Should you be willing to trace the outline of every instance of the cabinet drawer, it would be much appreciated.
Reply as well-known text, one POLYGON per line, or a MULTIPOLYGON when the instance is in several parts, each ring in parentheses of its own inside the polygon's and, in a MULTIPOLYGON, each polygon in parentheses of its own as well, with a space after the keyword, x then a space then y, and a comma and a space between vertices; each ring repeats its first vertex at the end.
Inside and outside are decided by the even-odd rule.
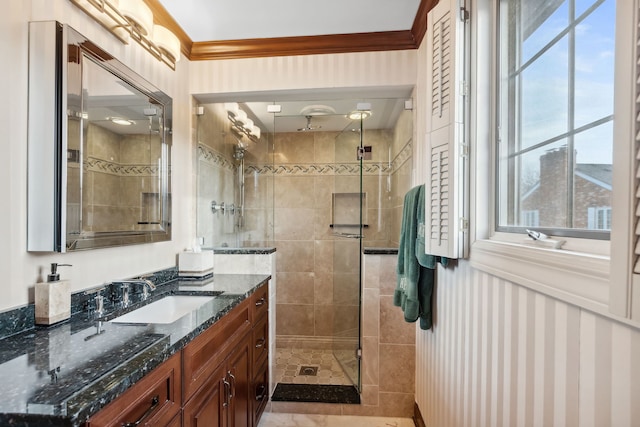
POLYGON ((252 334, 252 362, 253 366, 258 366, 263 363, 264 359, 268 356, 269 346, 269 338, 268 317, 263 317, 255 323, 252 334))
POLYGON ((183 389, 185 402, 201 387, 224 360, 229 351, 235 347, 239 341, 250 329, 250 300, 246 299, 217 322, 189 343, 183 350, 183 389))
POLYGON ((90 427, 116 426, 120 427, 127 424, 143 426, 170 426, 181 410, 181 364, 179 352, 143 378, 119 397, 91 418, 86 425, 90 427))
POLYGON ((269 399, 269 388, 270 390, 268 363, 264 363, 258 371, 254 378, 252 386, 253 388, 252 394, 253 408, 254 426, 258 425, 261 416, 269 399))
POLYGON ((267 314, 269 306, 269 294, 268 296, 269 288, 268 283, 265 283, 253 293, 251 297, 252 319, 252 323, 256 321, 267 314))

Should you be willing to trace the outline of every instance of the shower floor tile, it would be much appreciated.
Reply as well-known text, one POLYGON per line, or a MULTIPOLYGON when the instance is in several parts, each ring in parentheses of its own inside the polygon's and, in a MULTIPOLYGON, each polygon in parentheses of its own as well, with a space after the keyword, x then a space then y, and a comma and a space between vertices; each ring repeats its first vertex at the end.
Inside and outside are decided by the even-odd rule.
POLYGON ((288 348, 276 348, 276 358, 274 370, 274 383, 301 384, 351 385, 351 380, 344 374, 343 370, 338 362, 335 358, 331 350, 288 348), (300 370, 302 366, 318 367, 316 375, 300 375, 300 370))

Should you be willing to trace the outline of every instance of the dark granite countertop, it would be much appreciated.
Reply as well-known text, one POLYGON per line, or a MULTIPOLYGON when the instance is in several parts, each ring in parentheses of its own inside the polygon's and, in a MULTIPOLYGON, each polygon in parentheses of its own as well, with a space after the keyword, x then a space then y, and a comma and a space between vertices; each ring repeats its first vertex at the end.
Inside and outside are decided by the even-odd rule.
POLYGON ((174 280, 158 288, 149 299, 132 307, 113 311, 99 318, 86 312, 77 313, 67 322, 50 327, 38 327, 0 340, 0 376, 3 386, 3 397, 0 401, 0 425, 67 426, 82 425, 87 419, 125 391, 139 379, 180 350, 190 341, 218 320, 270 279, 269 275, 216 275, 200 282, 174 280), (197 309, 170 324, 122 324, 109 321, 125 312, 153 302, 171 294, 207 295, 216 297, 197 309))

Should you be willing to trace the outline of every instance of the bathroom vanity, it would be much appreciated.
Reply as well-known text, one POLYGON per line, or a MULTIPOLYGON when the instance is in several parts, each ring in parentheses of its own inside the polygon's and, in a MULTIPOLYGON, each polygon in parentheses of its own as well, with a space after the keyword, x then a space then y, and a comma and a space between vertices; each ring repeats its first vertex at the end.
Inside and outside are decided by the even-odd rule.
POLYGON ((6 388, 5 397, 0 403, 0 424, 68 426, 113 426, 132 425, 175 426, 238 426, 255 427, 267 403, 269 386, 268 365, 268 345, 269 275, 217 275, 208 283, 195 284, 173 280, 157 289, 148 299, 125 309, 112 310, 100 316, 90 312, 76 312, 70 321, 53 327, 32 329, 0 340, 0 373, 6 388), (200 295, 213 297, 171 323, 119 323, 118 317, 125 311, 137 310, 138 305, 152 304, 167 296, 200 295))

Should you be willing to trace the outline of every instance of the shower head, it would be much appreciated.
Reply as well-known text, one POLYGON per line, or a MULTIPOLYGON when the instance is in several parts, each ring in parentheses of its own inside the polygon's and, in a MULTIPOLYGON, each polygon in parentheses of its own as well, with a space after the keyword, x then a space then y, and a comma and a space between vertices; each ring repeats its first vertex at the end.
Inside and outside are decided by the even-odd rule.
POLYGON ((321 128, 321 126, 312 126, 311 123, 311 119, 314 117, 311 115, 306 115, 307 123, 306 127, 296 129, 299 131, 309 131, 316 130, 321 128))

